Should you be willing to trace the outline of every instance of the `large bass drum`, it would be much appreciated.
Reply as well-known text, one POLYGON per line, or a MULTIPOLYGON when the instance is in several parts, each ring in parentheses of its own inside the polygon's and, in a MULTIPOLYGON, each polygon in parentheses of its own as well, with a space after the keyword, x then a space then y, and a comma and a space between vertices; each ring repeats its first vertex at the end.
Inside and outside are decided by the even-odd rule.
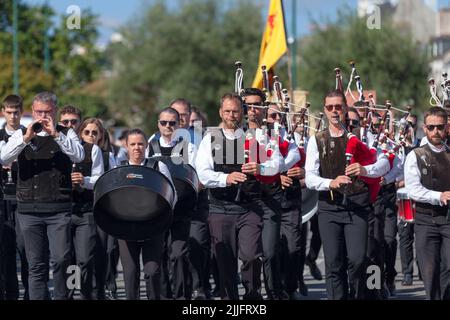
POLYGON ((152 159, 164 162, 164 163, 168 168, 170 172, 173 183, 177 192, 177 205, 182 205, 183 208, 190 209, 191 206, 195 206, 198 198, 198 194, 200 190, 200 182, 196 171, 191 165, 182 163, 182 157, 152 157, 152 159))
POLYGON ((310 220, 316 213, 318 209, 318 201, 319 195, 318 191, 305 188, 303 188, 302 191, 302 223, 304 223, 310 220))
POLYGON ((171 224, 173 216, 173 205, 175 198, 175 191, 169 179, 158 171, 145 166, 128 165, 115 168, 103 174, 97 181, 94 188, 94 202, 93 211, 96 222, 103 231, 117 238, 125 240, 146 240, 155 234, 165 232, 171 224))

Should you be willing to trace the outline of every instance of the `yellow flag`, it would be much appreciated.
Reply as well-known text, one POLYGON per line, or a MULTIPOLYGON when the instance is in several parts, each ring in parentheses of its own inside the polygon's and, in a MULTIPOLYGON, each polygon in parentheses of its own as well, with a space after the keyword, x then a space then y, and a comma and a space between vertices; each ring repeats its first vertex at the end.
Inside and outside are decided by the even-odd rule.
POLYGON ((287 51, 287 46, 285 29, 283 13, 282 2, 281 0, 271 0, 270 3, 269 11, 265 29, 261 45, 258 68, 252 86, 256 88, 263 88, 261 66, 266 65, 268 72, 287 51))

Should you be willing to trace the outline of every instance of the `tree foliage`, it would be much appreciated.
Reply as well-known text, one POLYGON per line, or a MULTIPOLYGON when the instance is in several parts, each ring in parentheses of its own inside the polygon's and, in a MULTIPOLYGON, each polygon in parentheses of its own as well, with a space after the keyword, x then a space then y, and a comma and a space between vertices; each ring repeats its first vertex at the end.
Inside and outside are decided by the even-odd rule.
MULTIPOLYGON (((328 24, 324 29, 317 24, 314 32, 308 37, 302 40, 299 51, 300 59, 299 71, 300 87, 310 92, 310 100, 314 109, 321 109, 323 96, 335 86, 334 67, 340 67, 344 74, 344 86, 347 86, 351 68, 348 62, 354 60, 361 78, 364 88, 376 90, 378 103, 383 104, 387 98, 392 101, 393 105, 402 107, 406 104, 411 104, 420 109, 427 108, 427 77, 429 69, 426 54, 421 48, 417 46, 409 36, 399 32, 386 20, 382 21, 381 29, 367 29, 366 20, 358 18, 354 12, 347 13, 339 12, 337 22, 328 24)), ((352 89, 356 90, 353 83, 352 89)))

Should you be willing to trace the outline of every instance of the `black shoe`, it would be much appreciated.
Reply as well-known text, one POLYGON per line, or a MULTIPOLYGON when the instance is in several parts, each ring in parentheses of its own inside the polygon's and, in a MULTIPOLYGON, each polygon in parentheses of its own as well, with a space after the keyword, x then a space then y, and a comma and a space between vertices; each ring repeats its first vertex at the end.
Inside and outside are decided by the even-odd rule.
POLYGON ((303 282, 305 281, 299 281, 299 293, 303 296, 308 296, 308 289, 307 285, 303 282))
POLYGON ((202 292, 204 291, 198 290, 194 290, 193 294, 192 295, 192 300, 206 300, 206 295, 202 292))
POLYGON ((403 280, 401 284, 403 285, 401 286, 412 286, 413 284, 413 278, 411 274, 405 274, 403 280))
POLYGON ((295 291, 289 294, 289 300, 302 300, 301 295, 300 296, 299 292, 295 291))
POLYGON ((390 297, 392 297, 396 296, 396 290, 395 281, 387 281, 386 284, 387 289, 390 297))
POLYGON ((305 264, 309 267, 311 276, 316 280, 322 280, 322 275, 320 270, 315 262, 315 261, 312 260, 308 258, 306 258, 305 264))

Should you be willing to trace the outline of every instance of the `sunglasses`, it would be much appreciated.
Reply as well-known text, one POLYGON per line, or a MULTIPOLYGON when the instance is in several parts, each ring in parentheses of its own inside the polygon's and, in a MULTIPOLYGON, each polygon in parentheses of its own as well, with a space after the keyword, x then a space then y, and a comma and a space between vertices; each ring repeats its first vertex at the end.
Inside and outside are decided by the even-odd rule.
POLYGON ((175 121, 169 121, 163 120, 159 120, 160 125, 164 127, 167 126, 168 123, 170 127, 172 127, 176 125, 178 123, 175 121))
POLYGON ((435 128, 439 129, 437 130, 439 131, 443 131, 445 128, 445 124, 441 124, 437 125, 426 125, 427 130, 430 131, 434 131, 435 128))
POLYGON ((332 112, 334 110, 338 111, 342 111, 343 107, 343 105, 339 104, 337 105, 327 105, 324 107, 328 110, 326 111, 332 112))
POLYGON ((70 124, 69 123, 73 125, 75 125, 80 121, 77 119, 68 119, 60 121, 66 126, 70 124))
POLYGON ((268 115, 271 119, 276 120, 278 116, 279 117, 282 116, 278 113, 273 113, 268 115))
POLYGON ((84 130, 83 133, 84 135, 88 136, 92 134, 93 136, 97 136, 98 135, 98 131, 96 130, 84 130))

